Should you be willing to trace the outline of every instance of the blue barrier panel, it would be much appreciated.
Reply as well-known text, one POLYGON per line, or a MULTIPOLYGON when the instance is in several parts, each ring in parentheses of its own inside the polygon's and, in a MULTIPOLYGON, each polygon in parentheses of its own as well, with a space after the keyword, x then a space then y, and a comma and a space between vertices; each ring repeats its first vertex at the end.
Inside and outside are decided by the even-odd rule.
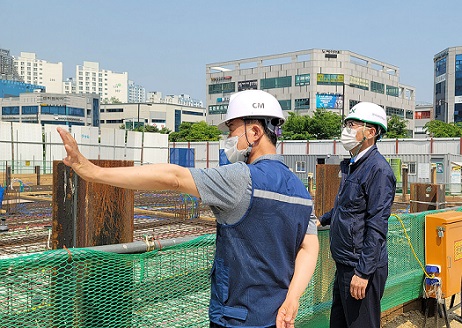
POLYGON ((170 163, 179 165, 183 167, 195 167, 195 150, 191 148, 170 148, 170 163))
POLYGON ((4 195, 4 190, 5 190, 4 188, 0 186, 0 210, 2 207, 2 203, 4 195))

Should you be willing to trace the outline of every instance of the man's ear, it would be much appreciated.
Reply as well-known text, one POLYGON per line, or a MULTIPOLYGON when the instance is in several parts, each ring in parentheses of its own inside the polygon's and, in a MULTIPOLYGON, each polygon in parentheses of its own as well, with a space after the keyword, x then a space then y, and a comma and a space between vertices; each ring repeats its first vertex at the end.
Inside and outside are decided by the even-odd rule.
POLYGON ((375 132, 371 133, 373 132, 369 132, 372 136, 372 138, 376 138, 377 136, 377 128, 373 127, 369 129, 369 131, 373 130, 375 132))
POLYGON ((251 131, 253 135, 252 136, 253 141, 252 143, 256 141, 262 139, 260 138, 264 135, 264 131, 262 127, 258 124, 254 124, 252 127, 251 131))

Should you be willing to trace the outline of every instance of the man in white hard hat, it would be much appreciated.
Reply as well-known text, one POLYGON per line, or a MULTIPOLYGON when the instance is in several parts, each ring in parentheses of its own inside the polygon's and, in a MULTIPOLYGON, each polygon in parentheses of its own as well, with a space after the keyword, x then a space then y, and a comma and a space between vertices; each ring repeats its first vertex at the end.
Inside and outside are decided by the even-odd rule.
POLYGON ((143 190, 172 190, 200 197, 203 203, 210 206, 217 220, 216 252, 211 275, 211 297, 209 311, 210 327, 293 327, 299 304, 299 299, 306 288, 314 271, 318 253, 318 244, 316 223, 310 216, 312 209, 312 200, 299 178, 292 173, 282 161, 282 156, 276 154, 276 130, 285 120, 279 103, 271 94, 258 90, 248 90, 231 95, 226 120, 219 126, 230 131, 225 147, 225 153, 232 164, 210 169, 189 169, 171 164, 156 164, 137 167, 104 168, 95 166, 80 153, 74 139, 65 130, 58 128, 67 153, 64 163, 73 168, 78 175, 88 181, 108 184, 124 188, 143 190))
POLYGON ((381 313, 380 304, 388 273, 388 261, 387 242, 388 222, 395 193, 396 180, 390 165, 377 149, 376 143, 387 130, 386 114, 383 108, 376 104, 362 101, 353 107, 345 120, 341 138, 342 145, 352 155, 341 163, 341 183, 333 209, 319 218, 321 226, 330 225, 331 254, 336 264, 333 292, 333 300, 330 318, 330 327, 341 328, 379 328, 381 313))

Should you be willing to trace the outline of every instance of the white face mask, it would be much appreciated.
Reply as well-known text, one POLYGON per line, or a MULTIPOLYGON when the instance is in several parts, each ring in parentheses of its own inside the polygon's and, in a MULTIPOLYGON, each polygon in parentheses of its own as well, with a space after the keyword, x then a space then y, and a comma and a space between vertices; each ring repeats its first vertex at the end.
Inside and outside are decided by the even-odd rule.
POLYGON ((236 136, 228 138, 225 142, 224 149, 225 154, 230 162, 233 163, 240 161, 241 161, 245 162, 247 158, 250 153, 252 147, 250 146, 245 149, 241 150, 237 150, 237 145, 240 137, 242 137, 245 133, 245 132, 239 136, 236 136))
POLYGON ((356 138, 357 130, 353 128, 344 128, 342 131, 341 139, 340 140, 345 150, 350 151, 360 144, 360 140, 358 142, 356 138))

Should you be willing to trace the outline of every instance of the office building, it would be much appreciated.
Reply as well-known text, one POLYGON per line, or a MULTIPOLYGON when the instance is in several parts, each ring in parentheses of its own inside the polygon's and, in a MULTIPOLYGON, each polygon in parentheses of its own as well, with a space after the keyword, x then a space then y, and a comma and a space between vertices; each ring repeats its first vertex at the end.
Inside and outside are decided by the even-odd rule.
POLYGON ((21 93, 19 96, 0 98, 0 106, 1 110, 0 121, 18 122, 47 124, 74 125, 99 126, 99 95, 95 94, 81 94, 79 95, 73 94, 51 93, 39 92, 34 92, 30 93, 21 93))
POLYGON ((379 104, 385 109, 388 116, 395 115, 407 120, 407 127, 409 135, 413 137, 414 127, 415 88, 401 84, 399 68, 395 66, 346 50, 311 49, 302 51, 214 63, 206 65, 206 96, 207 120, 208 124, 217 124, 222 121, 226 113, 230 95, 235 92, 250 89, 261 89, 273 94, 279 101, 283 110, 287 112, 295 112, 301 115, 312 115, 316 109, 321 108, 333 111, 344 117, 348 114, 349 109, 361 101, 369 101, 379 104))
POLYGON ((179 127, 182 122, 193 122, 205 121, 205 108, 202 106, 194 106, 190 104, 194 102, 183 95, 162 97, 161 92, 148 92, 149 102, 141 103, 101 104, 101 127, 112 128, 118 128, 123 125, 128 129, 132 129, 138 126, 149 125, 155 126, 160 129, 167 128, 174 132, 179 130, 179 127))
POLYGON ((448 123, 455 122, 462 122, 462 46, 446 48, 434 56, 434 99, 435 119, 448 123))

